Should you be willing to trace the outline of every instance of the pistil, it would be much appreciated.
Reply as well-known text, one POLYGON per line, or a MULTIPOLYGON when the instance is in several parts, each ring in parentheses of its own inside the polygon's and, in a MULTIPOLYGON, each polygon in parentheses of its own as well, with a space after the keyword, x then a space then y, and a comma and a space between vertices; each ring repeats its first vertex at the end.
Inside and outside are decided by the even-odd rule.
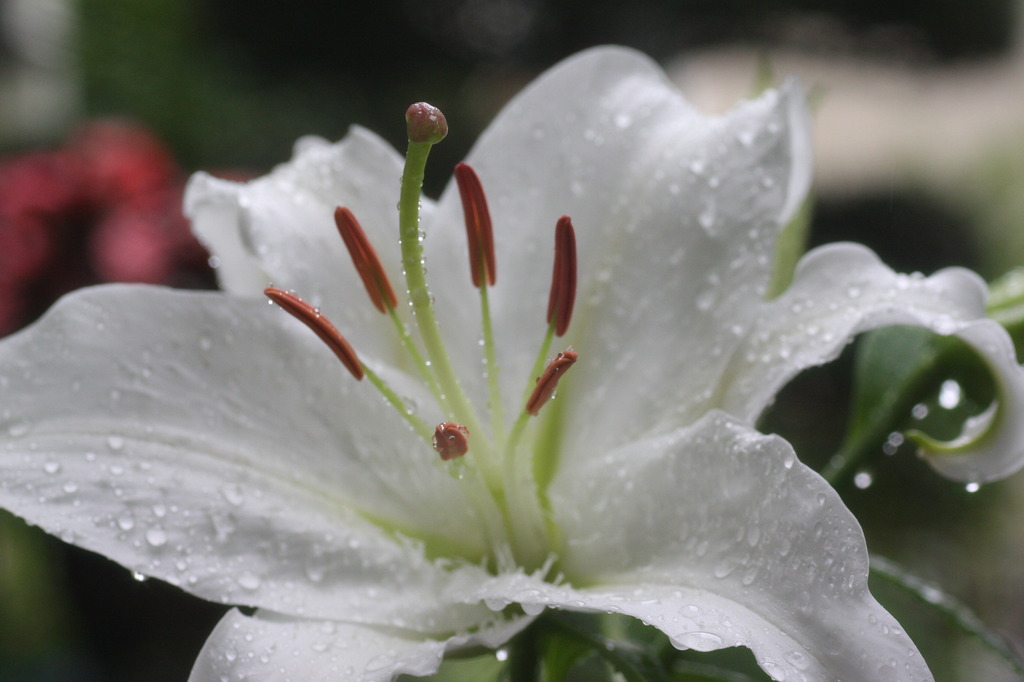
MULTIPOLYGON (((431 367, 441 388, 441 400, 450 421, 464 421, 473 434, 484 434, 474 410, 458 381, 443 343, 426 280, 420 232, 419 207, 426 162, 433 144, 441 141, 447 133, 447 123, 441 111, 425 102, 411 105, 406 113, 407 127, 409 140, 399 202, 399 226, 403 268, 411 307, 431 367)), ((475 437, 472 452, 479 463, 489 488, 498 499, 503 496, 499 470, 486 439, 475 437)))

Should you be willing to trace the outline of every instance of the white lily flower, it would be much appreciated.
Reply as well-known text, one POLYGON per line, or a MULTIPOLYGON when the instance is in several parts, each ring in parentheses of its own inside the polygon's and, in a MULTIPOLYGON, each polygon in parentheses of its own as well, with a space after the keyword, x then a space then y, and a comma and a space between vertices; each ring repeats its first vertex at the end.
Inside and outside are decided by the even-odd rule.
MULTIPOLYGON (((859 245, 832 245, 807 254, 784 294, 766 301, 776 236, 808 191, 810 164, 803 94, 794 82, 715 119, 694 112, 648 59, 620 48, 590 50, 554 68, 510 103, 469 157, 491 199, 498 281, 488 291, 490 330, 472 291, 459 193, 452 184, 437 203, 422 200, 423 245, 431 297, 420 302, 417 323, 433 315, 448 361, 427 347, 430 368, 412 358, 394 326, 371 307, 331 219, 337 205, 359 217, 391 281, 403 281, 395 204, 403 159, 379 138, 357 127, 339 144, 303 139, 292 161, 248 185, 194 177, 186 202, 197 231, 218 257, 224 293, 196 293, 137 286, 108 286, 72 293, 33 327, 0 343, 2 406, 0 504, 57 536, 209 600, 258 608, 252 616, 232 609, 215 629, 194 668, 192 679, 385 680, 434 672, 447 649, 475 644, 497 647, 546 608, 624 613, 659 627, 677 646, 705 650, 746 645, 774 680, 931 680, 915 645, 867 590, 868 559, 861 528, 833 490, 778 437, 757 433, 752 424, 782 386, 802 369, 832 359, 854 333, 886 323, 918 324, 962 337, 984 356, 1000 383, 1000 402, 978 437, 936 461, 941 471, 969 481, 1004 476, 1021 465, 1024 435, 1006 414, 1021 412, 1024 379, 1005 331, 984 318, 985 285, 967 270, 947 270, 928 278, 895 274, 859 245), (579 229, 579 278, 574 321, 565 336, 580 358, 537 417, 526 417, 524 396, 545 331, 553 226, 566 213, 579 229), (311 332, 262 297, 268 280, 301 294, 346 335, 363 367, 390 390, 390 403, 369 381, 357 382, 311 332), (445 437, 468 439, 468 453, 442 464, 422 423, 453 422, 445 437)), ((404 304, 395 319, 414 328, 404 304)))

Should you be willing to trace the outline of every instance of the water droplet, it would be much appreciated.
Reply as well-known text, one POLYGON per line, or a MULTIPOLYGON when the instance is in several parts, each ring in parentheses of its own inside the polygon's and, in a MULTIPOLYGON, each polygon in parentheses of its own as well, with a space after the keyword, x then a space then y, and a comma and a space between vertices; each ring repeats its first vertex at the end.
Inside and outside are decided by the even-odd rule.
POLYGON ((951 379, 943 382, 941 385, 938 398, 938 402, 940 406, 946 409, 953 409, 959 405, 962 399, 962 390, 960 384, 956 381, 951 379))
POLYGON ((63 466, 58 462, 52 461, 47 461, 43 466, 43 470, 48 474, 54 475, 60 472, 63 466))
POLYGON ((21 437, 27 434, 30 428, 28 422, 23 420, 17 420, 8 425, 7 432, 9 436, 16 438, 21 437))
POLYGON ((119 451, 123 449, 125 442, 123 437, 117 436, 110 436, 107 440, 108 447, 112 450, 119 451))
POLYGON ((698 309, 705 312, 711 309, 715 301, 715 289, 708 289, 697 296, 695 302, 698 309))
POLYGON ((969 493, 975 493, 979 491, 981 487, 981 484, 977 482, 970 482, 965 485, 965 490, 969 493))
POLYGON ((709 202, 700 213, 698 217, 698 221, 700 225, 704 230, 709 231, 714 227, 716 218, 716 209, 715 204, 709 202))
POLYGON ((118 518, 117 523, 118 527, 124 531, 128 531, 133 529, 135 525, 135 521, 134 517, 129 514, 125 514, 118 518))
POLYGON ((616 126, 621 129, 625 129, 632 125, 632 116, 626 113, 620 113, 613 116, 613 121, 616 126))
POLYGON ((680 614, 687 618, 692 619, 699 618, 702 614, 702 609, 695 605, 689 604, 691 605, 685 605, 679 609, 680 614))
POLYGON ((787 678, 787 673, 784 668, 773 660, 767 658, 759 662, 762 669, 774 680, 780 682, 784 682, 787 678))
POLYGON ((165 545, 168 539, 166 532, 161 527, 155 527, 147 530, 145 536, 147 543, 153 547, 159 547, 165 545))
POLYGON ((63 483, 62 487, 63 491, 68 494, 72 494, 76 492, 79 488, 78 484, 71 481, 63 483))
POLYGON ((134 580, 138 582, 144 582, 147 578, 147 576, 140 572, 136 571, 131 571, 131 575, 134 580))
POLYGON ((259 577, 250 572, 243 572, 238 578, 238 584, 243 588, 249 590, 255 590, 259 588, 261 581, 259 577))
POLYGON ((723 646, 723 640, 718 636, 712 633, 704 632, 691 632, 679 636, 674 642, 677 646, 704 652, 716 650, 723 646))
POLYGON ((913 407, 911 411, 913 418, 920 420, 924 419, 928 416, 929 412, 929 408, 924 403, 919 403, 913 407))
POLYGON ((883 449, 883 453, 890 456, 895 454, 904 441, 904 436, 898 432, 891 432, 888 437, 882 448, 883 449))
POLYGON ((871 473, 866 471, 861 471, 856 473, 853 480, 855 486, 861 490, 869 488, 873 483, 873 477, 871 473))
POLYGON ((231 483, 224 485, 221 489, 221 494, 228 503, 234 506, 241 506, 244 502, 244 498, 241 487, 238 484, 231 483))
POLYGON ((497 661, 502 662, 506 661, 509 657, 509 653, 507 649, 503 648, 500 648, 495 651, 495 657, 497 661))

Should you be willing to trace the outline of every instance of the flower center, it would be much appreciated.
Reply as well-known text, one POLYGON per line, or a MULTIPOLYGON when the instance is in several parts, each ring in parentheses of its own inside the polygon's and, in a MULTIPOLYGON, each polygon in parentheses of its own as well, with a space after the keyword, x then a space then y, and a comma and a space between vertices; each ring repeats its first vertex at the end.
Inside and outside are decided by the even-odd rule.
POLYGON ((494 561, 501 562, 510 552, 516 565, 530 569, 542 566, 552 552, 553 541, 544 494, 534 476, 534 458, 541 449, 523 441, 530 422, 554 395, 558 383, 578 358, 571 346, 547 363, 547 356, 554 337, 565 335, 571 320, 576 290, 576 245, 573 224, 566 215, 556 221, 553 273, 546 318, 548 326, 513 424, 506 424, 488 292, 497 282, 496 258, 490 213, 481 181, 471 166, 460 162, 454 172, 464 212, 472 284, 479 290, 485 370, 490 418, 489 428, 485 428, 455 373, 441 334, 427 282, 420 233, 419 206, 425 167, 430 148, 447 134, 447 123, 440 111, 426 103, 413 104, 406 113, 409 141, 399 203, 399 236, 408 302, 419 339, 415 340, 398 314, 398 299, 377 254, 354 214, 343 206, 334 211, 335 224, 373 306, 391 319, 402 345, 436 402, 441 421, 433 428, 376 373, 363 363, 338 329, 318 310, 291 292, 268 286, 266 296, 317 334, 358 381, 365 376, 428 446, 439 464, 470 487, 471 497, 484 519, 501 519, 488 527, 494 561))

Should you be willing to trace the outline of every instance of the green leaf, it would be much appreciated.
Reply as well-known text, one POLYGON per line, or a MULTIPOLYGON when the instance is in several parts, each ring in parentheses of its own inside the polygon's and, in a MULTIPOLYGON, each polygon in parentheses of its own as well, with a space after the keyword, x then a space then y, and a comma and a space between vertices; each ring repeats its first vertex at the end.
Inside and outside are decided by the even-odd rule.
MULTIPOLYGON (((932 419, 926 426, 939 432, 932 435, 934 439, 955 438, 965 418, 980 412, 991 403, 994 391, 990 374, 973 349, 956 337, 938 335, 918 327, 895 326, 869 332, 860 339, 854 367, 854 385, 849 425, 843 445, 821 473, 833 485, 844 479, 868 452, 878 452, 890 433, 925 426, 925 423, 913 423, 912 411, 915 405, 934 400, 943 381, 955 380, 972 400, 964 402, 964 409, 944 415, 944 419, 932 419)), ((920 438, 920 445, 939 441, 920 438)))
MULTIPOLYGON (((655 651, 632 641, 613 639, 584 626, 583 622, 567 614, 553 614, 543 622, 550 635, 557 635, 557 640, 594 653, 627 682, 670 682, 671 678, 659 659, 655 651)), ((582 657, 578 656, 574 659, 578 661, 582 657)), ((550 682, 554 682, 555 678, 550 678, 550 682)))
POLYGON ((910 573, 895 562, 877 555, 871 555, 870 567, 872 575, 882 579, 912 594, 918 601, 943 614, 949 622, 964 632, 977 638, 987 647, 1013 667, 1018 674, 1024 675, 1024 661, 1001 636, 989 628, 964 604, 937 586, 910 573))
POLYGON ((1010 271, 991 284, 988 305, 988 311, 991 317, 1004 326, 1010 334, 1014 342, 1018 357, 1024 356, 1024 266, 1010 271))

